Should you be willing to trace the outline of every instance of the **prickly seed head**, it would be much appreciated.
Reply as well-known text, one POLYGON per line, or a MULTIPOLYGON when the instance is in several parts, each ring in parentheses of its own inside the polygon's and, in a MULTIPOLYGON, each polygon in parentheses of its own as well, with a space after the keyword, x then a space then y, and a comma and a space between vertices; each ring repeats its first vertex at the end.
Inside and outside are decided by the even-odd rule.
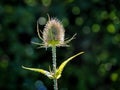
POLYGON ((68 46, 67 43, 69 43, 73 38, 74 40, 74 38, 76 34, 74 35, 73 36, 73 37, 65 41, 64 38, 65 34, 65 30, 64 30, 63 26, 60 21, 54 18, 55 19, 52 18, 51 20, 49 16, 48 16, 49 19, 45 26, 44 30, 43 31, 42 33, 41 31, 42 36, 40 36, 40 30, 39 32, 38 21, 37 24, 37 31, 39 38, 44 42, 42 44, 34 42, 32 43, 39 45, 40 45, 40 49, 42 47, 47 48, 48 47, 52 47, 57 46, 55 47, 64 46, 68 46))
POLYGON ((56 19, 53 19, 49 20, 45 26, 44 30, 43 31, 43 41, 46 47, 47 45, 48 47, 51 46, 62 46, 64 43, 64 33, 65 31, 61 23, 59 23, 61 22, 56 19))

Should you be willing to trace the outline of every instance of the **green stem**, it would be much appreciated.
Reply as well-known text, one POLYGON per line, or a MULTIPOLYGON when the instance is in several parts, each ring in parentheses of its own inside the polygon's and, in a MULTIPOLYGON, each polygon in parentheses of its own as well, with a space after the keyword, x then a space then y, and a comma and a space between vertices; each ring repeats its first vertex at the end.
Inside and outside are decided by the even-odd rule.
MULTIPOLYGON (((56 46, 52 47, 52 52, 53 64, 53 73, 56 73, 56 47, 54 47, 56 46)), ((54 90, 58 90, 57 79, 53 79, 54 83, 54 90)))

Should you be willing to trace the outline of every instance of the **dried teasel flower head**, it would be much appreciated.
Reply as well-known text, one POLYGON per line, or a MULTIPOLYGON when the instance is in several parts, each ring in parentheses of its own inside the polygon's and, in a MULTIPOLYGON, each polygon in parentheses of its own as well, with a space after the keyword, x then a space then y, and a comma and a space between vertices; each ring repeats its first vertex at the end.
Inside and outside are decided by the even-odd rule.
POLYGON ((64 33, 65 31, 61 23, 56 19, 52 19, 50 20, 49 20, 45 26, 45 27, 43 31, 43 38, 45 46, 60 46, 64 45, 64 33))
POLYGON ((67 43, 69 43, 73 38, 74 40, 74 38, 76 34, 73 35, 73 37, 65 41, 64 36, 65 38, 65 31, 63 26, 59 20, 55 18, 50 18, 48 14, 48 20, 43 30, 43 32, 40 31, 38 26, 38 21, 37 24, 37 31, 39 38, 44 42, 42 44, 36 43, 34 41, 34 44, 40 45, 40 49, 42 47, 48 48, 46 47, 52 47, 57 46, 55 47, 64 46, 68 46, 67 43), (42 33, 42 37, 41 38, 40 32, 42 33))

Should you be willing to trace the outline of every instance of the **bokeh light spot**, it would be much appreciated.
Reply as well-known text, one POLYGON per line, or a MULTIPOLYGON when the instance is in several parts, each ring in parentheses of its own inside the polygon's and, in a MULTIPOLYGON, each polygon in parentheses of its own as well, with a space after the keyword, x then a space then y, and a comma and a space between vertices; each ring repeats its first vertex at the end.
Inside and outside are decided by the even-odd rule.
POLYGON ((112 73, 110 77, 113 82, 115 82, 118 78, 118 74, 116 73, 112 73))
POLYGON ((111 11, 109 15, 110 19, 112 19, 116 18, 116 15, 114 11, 112 11, 112 13, 111 11))
POLYGON ((92 31, 90 31, 90 27, 86 26, 84 26, 83 29, 82 29, 84 34, 88 34, 92 31))
POLYGON ((39 80, 35 82, 35 87, 36 85, 37 90, 47 90, 47 89, 43 82, 39 80))
POLYGON ((65 27, 69 25, 69 20, 67 18, 63 18, 62 21, 63 26, 65 26, 65 27))
POLYGON ((83 24, 84 20, 83 22, 83 18, 79 17, 78 16, 75 20, 75 24, 79 26, 83 24))
POLYGON ((42 0, 42 4, 47 7, 50 6, 50 5, 52 1, 50 0, 42 0))
POLYGON ((38 20, 38 23, 41 25, 45 25, 46 21, 46 18, 42 17, 41 16, 38 20))
POLYGON ((0 68, 5 69, 8 67, 9 61, 9 57, 7 55, 3 55, 0 59, 0 68))
POLYGON ((104 76, 106 72, 105 65, 105 64, 101 64, 99 68, 99 74, 103 76, 103 74, 104 76))
POLYGON ((28 46, 29 47, 26 47, 25 51, 26 55, 30 57, 31 56, 34 54, 33 51, 33 49, 32 48, 28 46))
POLYGON ((119 24, 120 22, 119 18, 117 17, 115 11, 111 11, 111 13, 109 15, 110 19, 113 20, 115 24, 119 24))
POLYGON ((5 68, 7 68, 8 64, 8 60, 2 60, 0 64, 0 67, 4 69, 5 68))
POLYGON ((106 63, 105 66, 106 71, 109 71, 111 68, 112 64, 110 63, 106 63))
POLYGON ((104 51, 99 55, 99 59, 102 61, 108 60, 106 59, 110 56, 109 55, 108 51, 104 51))
POLYGON ((115 41, 118 42, 120 41, 120 34, 117 34, 114 38, 115 41))
POLYGON ((114 18, 114 23, 116 24, 120 24, 120 20, 117 16, 117 18, 114 18))
POLYGON ((114 44, 118 44, 120 41, 120 34, 116 34, 112 39, 112 41, 114 44))
POLYGON ((114 25, 113 24, 109 24, 107 27, 107 31, 110 33, 114 34, 116 32, 115 29, 114 25))
POLYGON ((111 11, 110 15, 109 13, 109 19, 110 17, 111 21, 112 19, 115 24, 119 24, 120 22, 120 20, 117 16, 115 12, 116 11, 111 11))
POLYGON ((35 6, 36 4, 36 0, 24 0, 25 3, 30 6, 35 6))
POLYGON ((98 24, 93 24, 92 27, 92 31, 95 32, 99 32, 100 30, 100 25, 98 24))
POLYGON ((75 5, 72 9, 72 13, 75 15, 78 15, 80 12, 80 8, 76 6, 75 5))
POLYGON ((100 16, 102 20, 103 19, 107 19, 108 18, 108 14, 107 11, 102 11, 100 16))

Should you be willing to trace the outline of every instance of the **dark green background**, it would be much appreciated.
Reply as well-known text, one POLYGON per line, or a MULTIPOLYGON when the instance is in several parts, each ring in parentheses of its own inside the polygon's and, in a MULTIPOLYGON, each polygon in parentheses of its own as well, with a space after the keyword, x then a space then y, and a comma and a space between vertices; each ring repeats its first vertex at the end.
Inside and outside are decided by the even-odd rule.
POLYGON ((46 77, 38 73, 25 70, 21 68, 21 64, 25 66, 30 67, 42 68, 48 70, 50 64, 51 68, 52 65, 51 49, 37 49, 37 46, 32 44, 31 41, 41 42, 37 35, 36 28, 36 22, 39 18, 40 24, 40 27, 42 31, 46 20, 48 20, 47 13, 51 17, 55 17, 59 19, 63 23, 65 30, 66 36, 64 37, 68 38, 72 37, 73 34, 77 33, 76 39, 69 43, 70 47, 57 48, 57 64, 59 65, 65 60, 69 57, 81 51, 85 51, 85 54, 77 57, 66 66, 62 74, 62 77, 58 80, 59 86, 59 90, 120 90, 120 0, 0 0, 0 90, 46 90, 44 89, 37 89, 38 86, 40 86, 40 81, 44 83, 44 84, 48 90, 53 90, 53 82, 46 77))

